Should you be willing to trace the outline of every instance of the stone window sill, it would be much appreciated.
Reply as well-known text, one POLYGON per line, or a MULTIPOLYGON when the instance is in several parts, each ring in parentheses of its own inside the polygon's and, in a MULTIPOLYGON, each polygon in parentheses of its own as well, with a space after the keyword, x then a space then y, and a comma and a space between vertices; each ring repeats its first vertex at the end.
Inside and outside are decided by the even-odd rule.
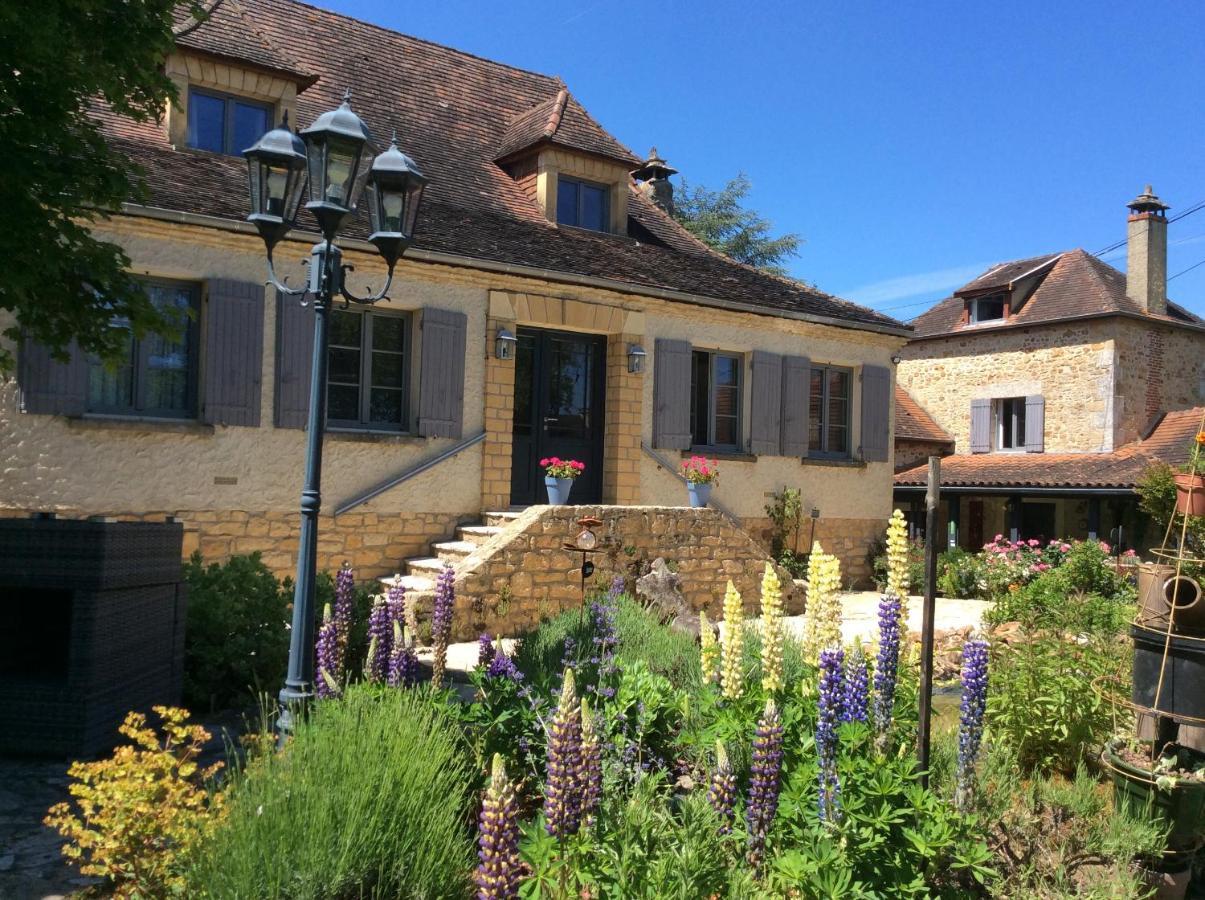
POLYGON ((841 468, 856 468, 860 469, 865 468, 867 464, 864 460, 854 459, 836 459, 805 457, 801 459, 801 464, 807 466, 815 466, 841 468))
POLYGON ((327 438, 338 441, 347 442, 360 442, 394 444, 426 443, 427 438, 415 435, 411 433, 377 429, 327 428, 325 433, 327 438))
POLYGON ((733 450, 718 450, 705 447, 696 447, 681 451, 681 459, 688 459, 694 456, 703 456, 709 459, 739 462, 757 462, 759 457, 755 454, 733 450))
POLYGON ((80 417, 71 417, 67 419, 69 428, 83 430, 117 430, 135 432, 166 432, 202 435, 213 435, 215 426, 194 420, 188 419, 90 414, 80 417))

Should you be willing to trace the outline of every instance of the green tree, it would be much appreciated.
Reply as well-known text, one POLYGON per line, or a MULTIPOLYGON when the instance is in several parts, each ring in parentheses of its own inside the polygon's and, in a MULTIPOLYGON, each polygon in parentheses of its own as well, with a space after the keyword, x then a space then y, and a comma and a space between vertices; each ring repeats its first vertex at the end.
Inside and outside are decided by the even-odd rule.
POLYGON ((746 208, 743 203, 751 188, 751 182, 744 173, 740 173, 720 191, 713 191, 701 185, 692 186, 682 177, 675 198, 675 218, 689 231, 709 246, 737 261, 778 274, 785 274, 784 263, 798 254, 802 239, 798 234, 790 233, 774 237, 771 232, 772 223, 753 210, 746 208))
MULTIPOLYGON (((7 261, 0 285, 0 310, 11 311, 16 320, 3 334, 15 342, 23 332, 64 356, 73 338, 82 351, 117 360, 128 334, 109 326, 114 318, 126 319, 135 334, 157 331, 171 334, 176 324, 157 311, 128 269, 130 262, 120 247, 91 236, 89 225, 119 209, 122 202, 146 196, 141 173, 103 134, 95 113, 101 110, 141 122, 159 119, 175 92, 163 69, 163 59, 173 48, 173 11, 182 6, 201 16, 199 4, 179 0, 48 0, 35 4, 0 2, 0 156, 5 170, 0 182, 0 246, 7 261)), ((12 370, 12 351, 0 348, 0 372, 12 370)))

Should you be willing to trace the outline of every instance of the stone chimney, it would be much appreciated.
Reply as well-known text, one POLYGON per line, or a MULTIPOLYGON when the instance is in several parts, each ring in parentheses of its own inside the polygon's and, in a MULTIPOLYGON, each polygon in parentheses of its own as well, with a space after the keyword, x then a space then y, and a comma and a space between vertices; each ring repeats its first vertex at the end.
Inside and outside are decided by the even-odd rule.
POLYGON ((650 149, 648 157, 643 166, 630 173, 639 182, 638 189, 671 217, 674 211, 673 188, 668 178, 679 171, 667 165, 665 160, 658 155, 657 150, 654 146, 650 149))
POLYGON ((1144 311, 1154 314, 1167 314, 1167 221, 1165 213, 1169 207, 1153 194, 1151 185, 1146 185, 1145 191, 1127 205, 1131 212, 1128 219, 1126 292, 1144 311))

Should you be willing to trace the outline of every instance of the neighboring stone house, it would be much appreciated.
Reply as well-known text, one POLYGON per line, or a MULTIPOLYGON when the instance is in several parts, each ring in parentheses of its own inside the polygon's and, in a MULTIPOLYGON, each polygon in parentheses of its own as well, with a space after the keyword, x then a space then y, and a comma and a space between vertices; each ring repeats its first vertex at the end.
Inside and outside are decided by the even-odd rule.
MULTIPOLYGON (((1136 511, 1135 484, 1152 456, 1183 462, 1205 398, 1205 321, 1167 299, 1167 208, 1149 188, 1129 204, 1126 274, 1080 249, 999 264, 914 319, 915 335, 901 353, 898 383, 926 418, 953 437, 953 453, 942 462, 943 532, 973 549, 999 534, 1027 537, 1108 537, 1120 524, 1126 544, 1140 546, 1153 540, 1136 511)), ((920 522, 926 464, 918 458, 911 469, 897 461, 896 496, 920 522)), ((897 455, 901 447, 897 406, 897 455)))
MULTIPOLYGON (((178 516, 186 527, 186 547, 214 560, 257 550, 280 575, 294 569, 312 338, 312 310, 265 290, 264 246, 247 222, 246 171, 240 152, 285 115, 304 126, 350 91, 354 109, 379 136, 393 132, 430 179, 413 247, 398 265, 389 303, 333 312, 319 563, 328 570, 349 559, 362 577, 392 574, 410 563, 411 587, 423 586, 441 560, 460 560, 494 536, 505 511, 545 501, 538 459, 555 454, 582 459, 588 467, 570 497, 574 504, 685 506, 686 492, 675 470, 692 451, 721 461, 716 504, 761 538, 769 493, 791 485, 822 512, 814 535, 843 557, 850 577, 865 575, 865 547, 880 533, 891 510, 893 363, 908 330, 885 315, 731 261, 704 246, 672 220, 668 165, 634 156, 595 121, 560 80, 476 57, 290 0, 223 0, 205 23, 180 22, 176 51, 165 62, 180 96, 162 124, 138 124, 98 109, 112 143, 145 169, 150 197, 95 225, 97 236, 121 244, 157 303, 193 314, 181 341, 131 337, 127 364, 111 372, 78 354, 62 365, 34 344, 19 348, 18 382, 0 386, 1 505, 6 516, 45 510, 64 516, 178 516), (297 34, 322 53, 298 62, 290 52, 297 34)), ((381 284, 384 271, 360 221, 344 243, 354 291, 381 284)), ((278 270, 298 283, 314 229, 308 217, 275 254, 278 270)), ((658 541, 636 530, 633 545, 658 541)), ((536 581, 568 580, 544 571, 536 581)))

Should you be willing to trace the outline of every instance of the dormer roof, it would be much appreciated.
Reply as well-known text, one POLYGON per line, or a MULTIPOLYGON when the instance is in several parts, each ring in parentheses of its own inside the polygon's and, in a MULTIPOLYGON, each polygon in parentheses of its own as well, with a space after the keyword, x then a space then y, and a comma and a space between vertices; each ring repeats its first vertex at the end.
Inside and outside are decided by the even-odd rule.
POLYGON ((178 5, 174 11, 174 37, 177 47, 198 52, 213 57, 246 64, 286 76, 304 87, 313 84, 317 77, 261 31, 254 19, 238 0, 208 0, 202 3, 203 15, 195 17, 187 4, 178 5))
POLYGON ((514 157, 544 144, 552 144, 612 160, 629 167, 641 162, 638 158, 603 129, 562 84, 556 93, 513 118, 502 138, 497 155, 499 162, 514 157))

